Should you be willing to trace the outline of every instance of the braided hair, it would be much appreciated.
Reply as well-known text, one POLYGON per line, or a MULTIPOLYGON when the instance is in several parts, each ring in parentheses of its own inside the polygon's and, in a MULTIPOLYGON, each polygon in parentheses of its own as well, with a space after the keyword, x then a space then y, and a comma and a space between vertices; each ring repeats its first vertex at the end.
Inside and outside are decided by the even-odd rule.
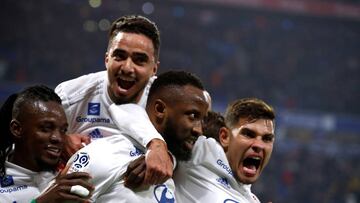
POLYGON ((10 123, 12 119, 12 111, 14 103, 18 95, 16 94, 11 94, 7 99, 2 106, 0 110, 0 133, 1 131, 0 140, 0 178, 6 177, 5 176, 5 164, 6 158, 11 150, 12 148, 13 141, 13 137, 10 131, 10 123))
POLYGON ((1 134, 0 139, 0 178, 2 179, 6 177, 6 173, 5 164, 7 157, 11 151, 13 143, 14 143, 13 136, 10 130, 10 123, 12 119, 17 117, 21 114, 23 106, 27 103, 38 101, 45 101, 43 102, 53 101, 61 104, 61 100, 59 96, 55 93, 53 89, 43 85, 35 85, 25 89, 21 92, 17 94, 10 95, 4 103, 0 110, 0 130, 1 134))

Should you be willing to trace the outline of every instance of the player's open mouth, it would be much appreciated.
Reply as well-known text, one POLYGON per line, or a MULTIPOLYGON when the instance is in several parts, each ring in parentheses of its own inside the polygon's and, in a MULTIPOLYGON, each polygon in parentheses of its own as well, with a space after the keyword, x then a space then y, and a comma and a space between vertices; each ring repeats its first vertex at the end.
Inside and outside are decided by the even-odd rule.
POLYGON ((131 88, 135 83, 135 80, 134 79, 130 79, 118 78, 117 81, 118 86, 122 88, 123 89, 127 90, 131 88))
POLYGON ((262 160, 261 157, 255 156, 250 156, 246 158, 243 161, 242 166, 243 164, 243 169, 246 174, 251 176, 256 175, 257 170, 260 166, 262 160))
POLYGON ((56 157, 60 156, 61 152, 62 152, 61 148, 57 147, 58 146, 48 145, 46 148, 47 152, 51 155, 56 157))
POLYGON ((187 138, 184 142, 187 148, 191 150, 193 147, 193 146, 195 143, 198 137, 196 136, 191 136, 187 138))

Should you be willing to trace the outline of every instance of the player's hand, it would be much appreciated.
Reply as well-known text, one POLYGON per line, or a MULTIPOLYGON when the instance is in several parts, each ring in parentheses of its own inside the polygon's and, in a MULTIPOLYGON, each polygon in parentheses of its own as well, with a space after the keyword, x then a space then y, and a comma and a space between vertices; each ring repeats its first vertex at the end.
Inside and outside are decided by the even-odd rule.
POLYGON ((84 172, 74 172, 66 175, 66 172, 62 172, 55 178, 55 183, 51 186, 44 192, 40 196, 36 198, 36 203, 52 203, 63 202, 67 200, 78 202, 88 202, 89 197, 90 198, 94 188, 89 182, 91 178, 89 174, 84 172), (81 186, 85 188, 89 191, 89 194, 85 196, 81 196, 71 191, 71 186, 81 186))
POLYGON ((124 176, 125 183, 124 185, 129 188, 132 189, 140 188, 141 187, 146 187, 150 185, 144 185, 143 183, 145 176, 146 167, 145 160, 145 156, 143 155, 133 161, 129 164, 126 172, 125 173, 125 178, 124 176))
POLYGON ((152 139, 148 145, 148 149, 145 158, 146 165, 146 169, 144 183, 146 185, 152 185, 164 183, 167 179, 171 178, 173 174, 173 164, 169 155, 166 143, 162 140, 158 139, 152 139))
POLYGON ((91 142, 91 138, 89 136, 80 134, 68 134, 65 139, 65 144, 64 149, 62 153, 62 160, 66 163, 69 158, 76 152, 83 147, 91 142))

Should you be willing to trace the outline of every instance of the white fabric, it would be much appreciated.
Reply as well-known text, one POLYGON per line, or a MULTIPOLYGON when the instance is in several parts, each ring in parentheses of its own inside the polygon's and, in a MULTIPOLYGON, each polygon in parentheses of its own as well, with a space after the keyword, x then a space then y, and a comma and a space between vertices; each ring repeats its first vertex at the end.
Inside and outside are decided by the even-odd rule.
POLYGON ((122 132, 124 132, 129 135, 143 146, 150 142, 151 139, 156 138, 163 140, 162 136, 160 135, 152 124, 144 108, 139 105, 135 104, 130 104, 118 105, 112 104, 109 109, 109 111, 114 122, 122 132), (142 135, 153 135, 151 136, 144 136, 142 135))
POLYGON ((247 185, 237 182, 233 175, 222 147, 215 139, 202 136, 200 136, 194 146, 191 160, 186 162, 179 162, 178 167, 174 175, 174 179, 176 186, 176 200, 180 203, 195 203, 193 202, 202 203, 206 202, 223 203, 258 203, 260 202, 256 196, 252 194, 250 189, 251 185, 247 185))
MULTIPOLYGON (((13 203, 13 202, 20 203, 29 203, 33 199, 37 197, 40 193, 55 176, 55 174, 50 172, 34 172, 9 162, 5 163, 7 177, 10 176, 14 183, 5 187, 0 187, 0 203, 6 203, 8 202, 13 203)), ((3 181, 1 184, 3 185, 3 181)))
POLYGON ((126 171, 128 164, 143 154, 145 149, 125 134, 120 134, 96 140, 83 148, 79 151, 69 160, 68 164, 71 164, 70 171, 81 171, 88 172, 93 178, 90 182, 96 187, 90 200, 92 202, 117 203, 126 202, 133 203, 140 202, 155 203, 164 202, 166 198, 171 199, 166 202, 175 202, 174 195, 175 187, 172 179, 167 180, 164 185, 160 185, 152 186, 148 189, 133 191, 125 187, 124 184, 123 175, 126 171))
MULTIPOLYGON (((108 80, 107 71, 100 71, 102 72, 93 73, 86 75, 61 83, 55 88, 55 92, 60 96, 69 124, 69 133, 78 133, 88 135, 94 140, 98 138, 107 137, 115 134, 118 132, 118 128, 115 124, 109 112, 110 105, 113 104, 107 92, 108 80)), ((143 134, 135 139, 145 147, 151 139, 161 137, 160 135, 152 133, 150 134, 143 134)), ((144 90, 138 105, 145 106, 149 89, 152 83, 156 77, 152 77, 144 90)), ((116 122, 122 122, 120 119, 116 122)))
MULTIPOLYGON (((109 109, 110 114, 113 118, 114 122, 119 128, 123 133, 131 135, 131 137, 144 146, 151 140, 150 137, 141 136, 145 134, 149 134, 153 135, 151 139, 156 138, 164 140, 162 136, 160 135, 152 124, 147 114, 146 110, 139 105, 135 104, 128 104, 118 105, 112 104, 109 109)), ((170 152, 168 153, 172 156, 173 166, 174 170, 176 166, 176 159, 174 155, 170 152)))

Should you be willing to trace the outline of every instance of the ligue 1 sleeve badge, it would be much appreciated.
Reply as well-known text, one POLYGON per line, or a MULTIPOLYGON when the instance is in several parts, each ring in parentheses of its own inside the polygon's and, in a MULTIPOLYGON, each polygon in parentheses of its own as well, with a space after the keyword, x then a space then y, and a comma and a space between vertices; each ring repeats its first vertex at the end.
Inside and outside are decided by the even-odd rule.
POLYGON ((68 173, 77 172, 79 172, 86 171, 86 170, 88 167, 90 160, 90 156, 85 152, 80 152, 75 155, 73 159, 75 160, 69 162, 72 163, 70 168, 69 169, 68 173))

